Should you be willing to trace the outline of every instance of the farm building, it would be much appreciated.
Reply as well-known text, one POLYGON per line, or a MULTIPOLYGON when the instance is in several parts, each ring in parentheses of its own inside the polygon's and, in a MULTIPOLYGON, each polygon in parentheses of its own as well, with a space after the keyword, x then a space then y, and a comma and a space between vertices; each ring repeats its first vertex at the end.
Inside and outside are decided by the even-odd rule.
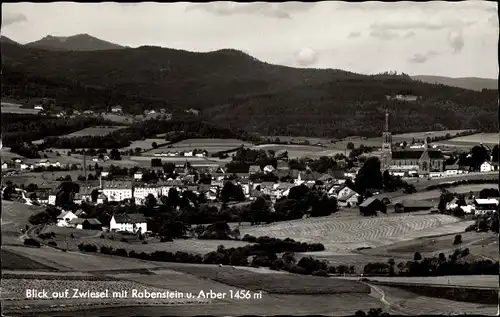
POLYGON ((351 188, 348 186, 344 184, 345 185, 336 186, 332 186, 328 191, 328 195, 331 197, 339 198, 347 195, 351 193, 355 193, 355 191, 351 188))
POLYGON ((102 226, 101 222, 97 219, 93 218, 84 219, 80 218, 77 218, 70 221, 70 225, 76 228, 76 229, 91 230, 102 230, 102 226))
POLYGON ((56 200, 57 196, 56 192, 50 192, 48 196, 47 203, 50 205, 54 205, 56 204, 56 200))
POLYGON ((2 169, 7 169, 8 168, 8 164, 5 162, 3 162, 1 166, 2 169))
POLYGON ((263 170, 264 172, 264 173, 268 174, 274 172, 275 170, 275 168, 271 165, 266 165, 263 170))
POLYGON ((433 207, 432 203, 424 201, 410 200, 404 200, 400 203, 396 203, 394 206, 394 212, 397 213, 403 213, 419 211, 425 210, 429 210, 433 207))
POLYGON ((261 167, 257 165, 253 165, 249 167, 249 171, 248 172, 250 175, 262 172, 261 168, 259 168, 261 167))
POLYGON ((382 148, 381 167, 383 171, 387 170, 391 173, 402 172, 406 174, 415 174, 428 176, 430 172, 443 171, 444 167, 444 154, 439 150, 433 149, 429 149, 426 138, 422 149, 414 149, 393 151, 392 137, 391 132, 389 132, 388 112, 386 111, 385 129, 382 135, 382 148))
POLYGON ((377 212, 387 213, 387 206, 379 199, 375 197, 371 197, 362 202, 359 206, 360 214, 364 215, 365 216, 377 215, 377 212))
POLYGON ((456 175, 460 173, 461 173, 461 171, 460 167, 456 164, 452 165, 447 165, 445 168, 445 175, 456 175))
POLYGON ((496 198, 489 198, 487 199, 476 199, 474 200, 474 204, 476 212, 476 214, 483 214, 489 212, 493 212, 497 210, 498 210, 499 200, 496 198))
POLYGON ((357 205, 358 204, 359 194, 353 191, 350 192, 338 198, 338 205, 341 207, 345 207, 349 208, 357 205))
POLYGON ((141 172, 137 172, 135 173, 134 174, 134 180, 141 180, 143 176, 143 173, 141 172))
POLYGON ((482 163, 480 167, 480 172, 490 172, 498 170, 498 165, 491 162, 487 162, 487 161, 483 163, 482 163))
POLYGON ((115 106, 111 107, 111 112, 114 113, 121 113, 122 111, 122 107, 120 106, 115 106))
POLYGON ((69 227, 72 220, 77 219, 78 219, 78 215, 77 217, 73 212, 69 211, 63 211, 57 218, 57 226, 62 227, 69 227))
POLYGON ((110 222, 110 227, 109 225, 111 231, 125 231, 133 233, 138 233, 136 232, 145 233, 147 230, 147 222, 145 216, 142 214, 128 214, 124 215, 113 215, 113 216, 110 222))

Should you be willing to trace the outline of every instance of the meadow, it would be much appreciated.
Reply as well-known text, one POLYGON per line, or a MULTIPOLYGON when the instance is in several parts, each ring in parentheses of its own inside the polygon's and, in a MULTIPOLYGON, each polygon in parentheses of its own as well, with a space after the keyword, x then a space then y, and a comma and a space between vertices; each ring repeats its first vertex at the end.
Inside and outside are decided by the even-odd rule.
POLYGON ((440 144, 453 147, 454 146, 467 146, 471 147, 475 145, 480 145, 481 141, 485 144, 492 146, 499 144, 499 133, 479 133, 455 138, 448 140, 437 142, 440 144))
POLYGON ((163 138, 147 138, 149 139, 132 141, 130 145, 127 147, 121 148, 120 151, 133 150, 137 148, 141 148, 142 151, 148 151, 153 149, 152 145, 154 141, 157 145, 160 145, 168 142, 163 138))
POLYGON ((262 145, 257 145, 252 147, 252 149, 257 150, 263 150, 267 151, 271 150, 277 153, 288 151, 288 158, 298 158, 305 157, 314 158, 318 158, 322 156, 335 156, 336 154, 340 154, 349 155, 350 151, 336 149, 332 147, 328 147, 309 145, 298 145, 292 144, 288 145, 284 144, 264 144, 262 145))
POLYGON ((20 233, 20 230, 25 228, 26 224, 29 224, 28 220, 30 216, 44 210, 44 207, 35 206, 31 206, 17 202, 11 201, 2 200, 1 205, 2 209, 2 213, 1 222, 2 233, 13 232, 20 233))
POLYGON ((469 248, 471 254, 488 258, 493 257, 498 257, 498 236, 492 233, 463 232, 459 234, 462 236, 462 243, 458 245, 453 245, 455 234, 420 238, 407 241, 397 242, 390 245, 360 251, 360 253, 368 255, 387 256, 398 256, 412 258, 415 252, 419 252, 424 256, 437 256, 439 253, 450 254, 457 248, 469 248))
POLYGON ((40 110, 36 110, 32 108, 22 108, 21 109, 22 105, 18 104, 3 102, 1 104, 1 112, 4 113, 9 113, 28 114, 37 114, 41 111, 40 110))
MULTIPOLYGON (((393 142, 411 142, 413 139, 418 140, 423 140, 427 136, 432 137, 430 138, 446 136, 446 134, 450 134, 452 136, 462 132, 469 131, 467 130, 444 130, 442 131, 438 131, 418 132, 398 134, 393 134, 392 137, 393 142)), ((350 137, 338 142, 333 145, 336 148, 340 149, 344 149, 350 141, 358 148, 362 143, 365 146, 369 146, 380 147, 382 142, 382 138, 380 137, 367 138, 361 137, 350 137)), ((435 144, 447 143, 450 141, 440 141, 435 144)))
POLYGON ((247 147, 251 147, 254 145, 243 140, 234 139, 188 139, 166 146, 162 146, 156 149, 148 151, 148 154, 152 154, 165 152, 186 151, 191 151, 195 149, 206 150, 210 154, 221 151, 225 151, 234 149, 242 146, 247 147))
MULTIPOLYGON (((291 238, 299 241, 313 243, 323 242, 327 252, 322 252, 322 256, 328 255, 330 251, 334 256, 336 252, 352 250, 362 247, 373 247, 385 245, 418 237, 419 231, 429 228, 433 228, 422 232, 423 236, 432 235, 435 227, 438 231, 441 226, 458 222, 460 219, 451 216, 430 214, 424 215, 407 214, 394 215, 365 218, 361 216, 344 218, 338 215, 324 217, 290 221, 258 226, 250 226, 240 227, 241 235, 249 234, 255 236, 267 236, 279 238, 291 238)), ((465 224, 461 230, 465 230, 465 224)), ((451 227, 453 231, 457 228, 451 227)))
MULTIPOLYGON (((419 201, 423 200, 427 200, 431 201, 435 203, 439 202, 439 198, 441 194, 441 190, 437 189, 434 190, 418 192, 413 194, 397 197, 390 201, 393 205, 400 202, 403 200, 415 200, 419 201)), ((463 194, 467 194, 470 192, 479 192, 484 189, 489 188, 494 188, 496 184, 471 184, 467 185, 462 185, 454 187, 447 188, 448 191, 452 193, 463 194)))
POLYGON ((93 136, 104 136, 121 129, 126 128, 126 126, 98 126, 94 127, 91 127, 80 130, 66 135, 61 136, 64 137, 68 137, 68 138, 72 137, 93 136))

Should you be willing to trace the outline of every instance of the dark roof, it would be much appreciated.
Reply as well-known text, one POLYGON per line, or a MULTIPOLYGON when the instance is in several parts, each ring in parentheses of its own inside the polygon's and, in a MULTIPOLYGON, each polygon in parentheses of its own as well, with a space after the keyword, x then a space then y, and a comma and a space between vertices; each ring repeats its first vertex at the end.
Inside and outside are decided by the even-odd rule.
POLYGON ((359 207, 368 207, 372 204, 377 202, 377 201, 381 203, 381 202, 378 198, 374 197, 371 197, 367 199, 360 204, 359 207))
POLYGON ((127 214, 125 215, 114 215, 114 216, 116 223, 139 223, 146 222, 146 219, 144 215, 142 214, 127 214))
MULTIPOLYGON (((403 151, 396 151, 392 152, 392 159, 396 160, 413 159, 420 159, 420 158, 424 152, 424 150, 407 150, 403 151)), ((428 150, 427 152, 431 160, 432 159, 442 159, 443 155, 441 151, 435 150, 428 150)))

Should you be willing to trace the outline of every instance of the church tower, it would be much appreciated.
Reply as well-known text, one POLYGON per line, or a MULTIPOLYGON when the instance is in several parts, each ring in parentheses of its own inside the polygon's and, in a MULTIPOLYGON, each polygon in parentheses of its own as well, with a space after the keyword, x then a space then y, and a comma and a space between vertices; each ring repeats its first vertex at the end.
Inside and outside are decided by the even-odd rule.
POLYGON ((382 134, 382 148, 381 167, 382 171, 388 170, 390 162, 392 159, 392 136, 390 131, 389 133, 389 114, 387 109, 386 108, 385 119, 385 129, 383 133, 382 134))

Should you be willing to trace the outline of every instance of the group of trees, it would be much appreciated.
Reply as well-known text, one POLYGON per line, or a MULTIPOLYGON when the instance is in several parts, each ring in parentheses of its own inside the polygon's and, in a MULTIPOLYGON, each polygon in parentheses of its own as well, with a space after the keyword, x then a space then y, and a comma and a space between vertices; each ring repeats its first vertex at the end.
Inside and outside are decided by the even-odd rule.
MULTIPOLYGON (((12 147, 16 146, 22 148, 24 143, 33 141, 56 135, 62 135, 71 133, 91 126, 106 125, 115 125, 117 124, 98 117, 79 117, 68 119, 43 116, 31 114, 2 113, 2 141, 4 146, 12 147)), ((103 147, 102 144, 96 143, 92 147, 98 148, 103 147)))
POLYGON ((391 192, 402 189, 410 193, 414 192, 415 188, 409 185, 398 176, 393 176, 387 171, 381 172, 381 165, 380 160, 376 157, 371 157, 366 160, 357 174, 352 186, 357 192, 363 195, 369 190, 379 190, 383 189, 386 191, 391 192))

